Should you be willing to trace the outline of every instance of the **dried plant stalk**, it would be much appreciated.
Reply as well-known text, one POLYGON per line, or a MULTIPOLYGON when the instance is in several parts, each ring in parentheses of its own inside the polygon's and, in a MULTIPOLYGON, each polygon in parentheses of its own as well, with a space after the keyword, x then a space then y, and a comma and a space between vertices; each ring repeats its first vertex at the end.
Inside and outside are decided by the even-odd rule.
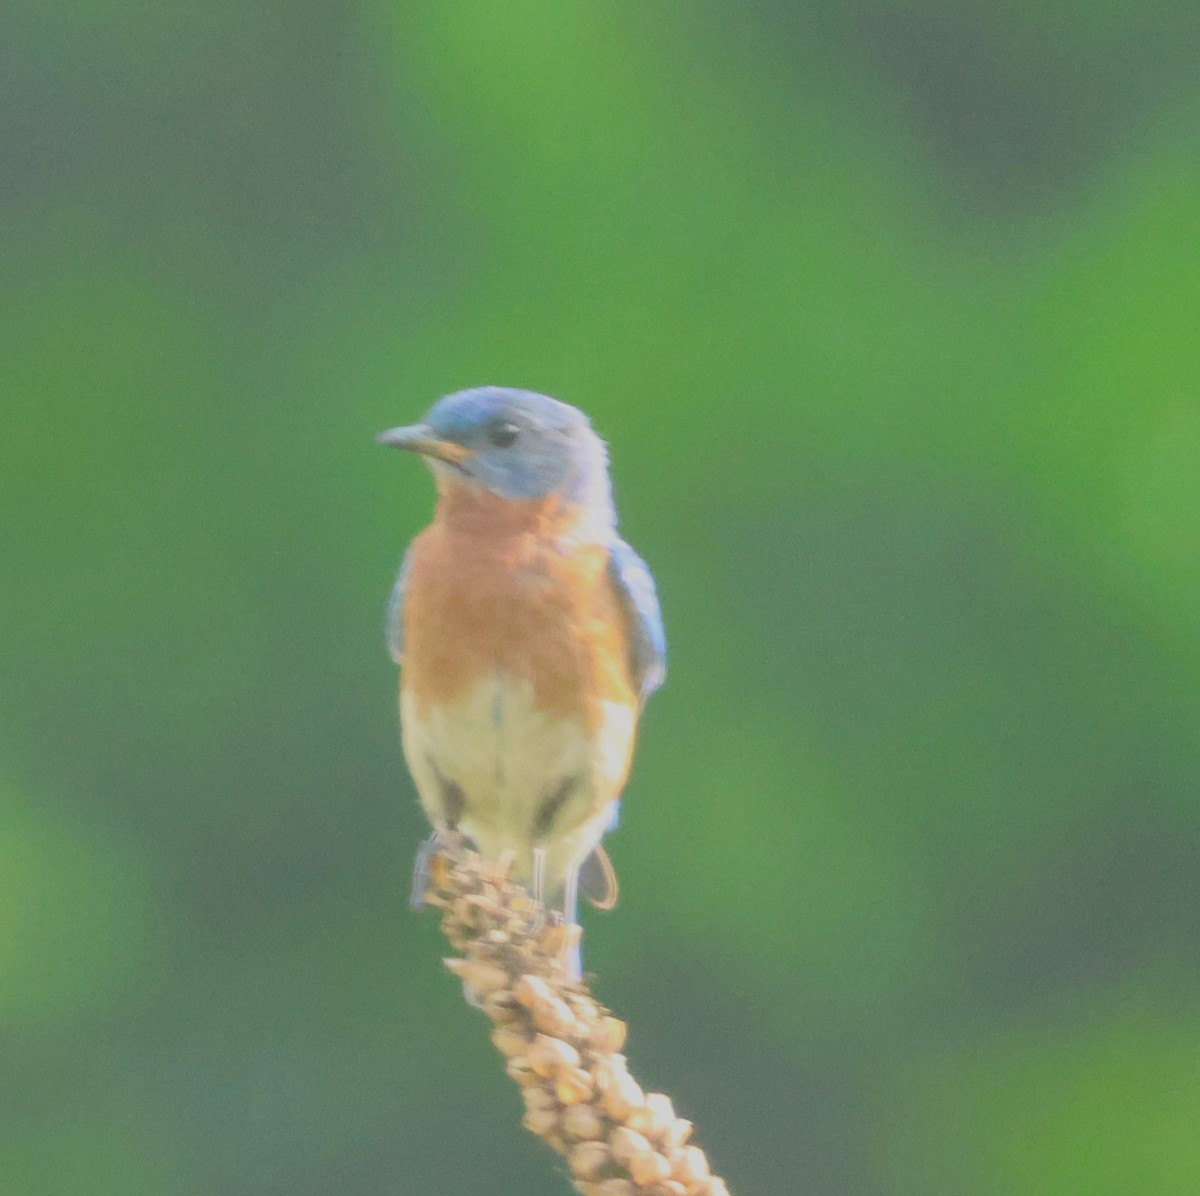
POLYGON ((563 961, 578 930, 551 916, 500 868, 489 867, 459 843, 441 842, 429 862, 427 902, 442 911, 442 929, 460 957, 444 961, 493 1023, 492 1042, 506 1059, 506 1071, 520 1086, 525 1106, 523 1125, 566 1159, 576 1190, 584 1196, 729 1196, 724 1180, 711 1174, 705 1152, 690 1142, 692 1123, 676 1116, 669 1096, 645 1092, 629 1072, 622 1052, 627 1027, 591 995, 585 984, 568 979, 563 961))

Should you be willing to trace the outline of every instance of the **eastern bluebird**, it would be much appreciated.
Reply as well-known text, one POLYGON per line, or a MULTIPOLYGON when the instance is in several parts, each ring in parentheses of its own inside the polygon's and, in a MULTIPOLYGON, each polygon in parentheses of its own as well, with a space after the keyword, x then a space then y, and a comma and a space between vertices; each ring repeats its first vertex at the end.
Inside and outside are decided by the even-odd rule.
POLYGON ((425 811, 437 832, 458 831, 469 838, 487 861, 511 858, 514 875, 574 923, 581 867, 594 855, 615 899, 615 885, 599 840, 615 822, 619 796, 629 770, 640 708, 665 677, 665 638, 654 582, 645 562, 617 535, 605 446, 582 412, 553 398, 522 390, 483 386, 439 399, 422 423, 381 433, 380 442, 422 454, 434 474, 438 496, 433 522, 409 545, 388 608, 388 641, 393 659, 403 664, 400 698, 403 749, 425 811))

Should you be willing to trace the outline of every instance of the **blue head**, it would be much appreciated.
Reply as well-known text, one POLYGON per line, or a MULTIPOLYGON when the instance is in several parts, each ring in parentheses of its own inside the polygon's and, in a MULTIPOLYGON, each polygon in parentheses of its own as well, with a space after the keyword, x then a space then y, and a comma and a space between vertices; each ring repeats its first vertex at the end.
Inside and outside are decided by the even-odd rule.
POLYGON ((611 499, 605 448, 582 411, 547 396, 523 390, 495 387, 483 387, 455 392, 437 401, 420 424, 388 430, 379 437, 380 442, 424 455, 442 487, 473 483, 506 500, 533 500, 555 495, 570 503, 611 512, 611 499))

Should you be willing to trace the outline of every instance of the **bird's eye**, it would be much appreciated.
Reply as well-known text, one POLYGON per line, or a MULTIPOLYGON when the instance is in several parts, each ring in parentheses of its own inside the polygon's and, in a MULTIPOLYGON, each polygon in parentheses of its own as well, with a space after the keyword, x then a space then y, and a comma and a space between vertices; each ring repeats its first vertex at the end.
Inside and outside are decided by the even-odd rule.
POLYGON ((490 425, 487 431, 487 437, 490 444, 496 447, 503 448, 511 446, 517 439, 519 430, 515 424, 506 420, 501 420, 490 425))

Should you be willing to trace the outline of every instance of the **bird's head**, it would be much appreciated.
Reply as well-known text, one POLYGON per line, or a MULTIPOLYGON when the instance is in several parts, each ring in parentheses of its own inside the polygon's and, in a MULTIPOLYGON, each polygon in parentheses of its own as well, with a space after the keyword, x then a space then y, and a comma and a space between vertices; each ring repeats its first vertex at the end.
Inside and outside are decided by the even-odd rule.
POLYGON ((539 393, 509 388, 483 387, 456 392, 438 400, 419 424, 391 429, 378 436, 379 442, 423 455, 443 491, 462 484, 479 486, 506 500, 535 500, 556 496, 568 503, 610 510, 611 503, 605 447, 581 410, 539 393))

